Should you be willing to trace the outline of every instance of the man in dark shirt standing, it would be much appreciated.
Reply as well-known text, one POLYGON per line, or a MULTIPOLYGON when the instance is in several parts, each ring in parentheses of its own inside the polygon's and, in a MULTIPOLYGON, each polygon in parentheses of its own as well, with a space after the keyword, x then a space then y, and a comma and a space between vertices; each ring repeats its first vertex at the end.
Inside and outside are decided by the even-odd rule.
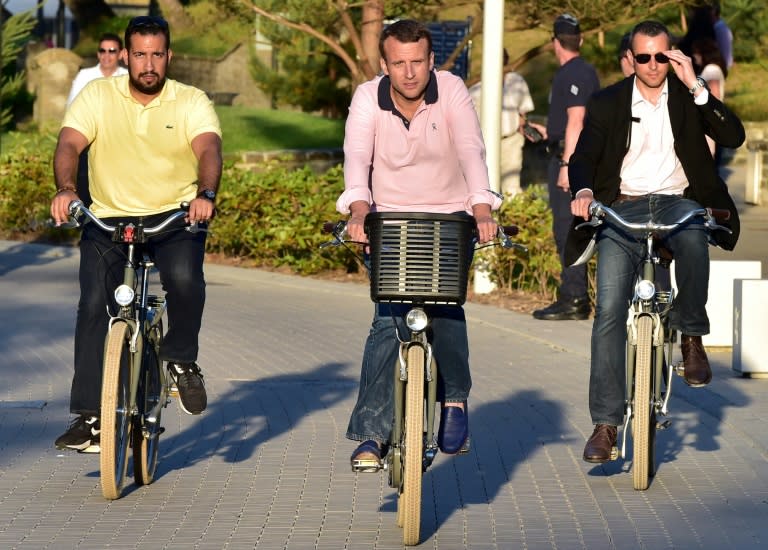
POLYGON ((600 88, 599 80, 595 69, 580 56, 580 48, 583 41, 578 20, 570 14, 562 14, 555 20, 552 39, 555 54, 560 65, 553 79, 550 94, 550 106, 546 128, 535 125, 547 140, 550 157, 548 168, 548 185, 549 201, 553 217, 553 231, 562 269, 558 299, 551 305, 533 312, 534 318, 544 320, 556 320, 587 319, 591 310, 587 289, 586 266, 569 267, 562 262, 566 239, 572 220, 570 204, 571 199, 568 175, 568 160, 575 147, 582 128, 587 102, 590 96, 600 88))

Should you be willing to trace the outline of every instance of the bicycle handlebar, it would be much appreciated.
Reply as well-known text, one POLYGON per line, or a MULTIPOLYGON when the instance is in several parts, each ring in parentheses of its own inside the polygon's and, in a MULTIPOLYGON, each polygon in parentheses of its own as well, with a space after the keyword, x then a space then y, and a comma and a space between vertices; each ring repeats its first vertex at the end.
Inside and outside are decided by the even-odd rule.
POLYGON ((577 225, 576 230, 585 227, 597 227, 603 224, 606 218, 614 222, 624 228, 634 232, 651 233, 672 231, 695 217, 703 217, 705 221, 704 225, 710 230, 722 230, 732 233, 730 229, 716 223, 717 219, 727 220, 731 214, 726 210, 717 210, 701 208, 690 211, 672 224, 660 224, 650 221, 643 223, 628 222, 613 210, 597 201, 593 201, 589 206, 590 220, 577 225))
MULTIPOLYGON (((63 227, 79 227, 81 224, 78 218, 81 214, 85 216, 105 232, 113 233, 119 228, 116 226, 111 226, 105 223, 88 209, 80 200, 74 200, 69 204, 68 211, 71 220, 71 224, 64 224, 63 227)), ((157 225, 152 227, 144 227, 142 232, 146 235, 153 235, 161 232, 173 223, 187 215, 189 204, 185 202, 180 205, 181 210, 172 213, 164 220, 157 225)), ((198 222, 192 222, 184 229, 190 232, 194 233, 207 230, 198 226, 198 222)))
MULTIPOLYGON (((329 233, 334 236, 334 240, 329 242, 323 243, 319 246, 322 248, 329 246, 337 246, 345 243, 352 242, 359 244, 368 244, 355 241, 350 241, 344 238, 348 235, 346 231, 347 225, 347 221, 341 220, 336 222, 324 222, 322 229, 322 233, 329 233)), ((501 242, 502 248, 516 248, 527 252, 527 247, 513 242, 508 238, 519 234, 519 227, 515 225, 498 225, 497 237, 501 242)))

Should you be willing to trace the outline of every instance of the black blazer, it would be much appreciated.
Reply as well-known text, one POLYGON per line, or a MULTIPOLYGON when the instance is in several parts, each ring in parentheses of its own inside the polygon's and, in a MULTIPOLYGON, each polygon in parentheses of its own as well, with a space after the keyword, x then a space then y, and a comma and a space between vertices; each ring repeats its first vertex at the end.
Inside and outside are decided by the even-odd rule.
MULTIPOLYGON (((706 133, 722 146, 736 148, 745 141, 745 133, 741 120, 710 93, 708 103, 697 106, 688 90, 675 75, 671 73, 668 77, 668 107, 676 154, 682 164, 689 183, 684 195, 705 207, 728 209, 731 213, 730 221, 722 223, 731 229, 732 235, 720 230, 712 235, 721 248, 732 250, 737 242, 740 227, 738 213, 725 183, 720 177, 705 138, 706 133)), ((620 172, 622 161, 629 148, 631 117, 631 105, 634 77, 630 77, 596 92, 588 102, 584 126, 574 151, 569 160, 569 178, 572 195, 585 188, 592 189, 595 199, 610 206, 620 193, 620 172)), ((575 218, 569 233, 565 251, 566 265, 570 265, 582 254, 594 232, 587 229, 574 230, 583 219, 575 218)))

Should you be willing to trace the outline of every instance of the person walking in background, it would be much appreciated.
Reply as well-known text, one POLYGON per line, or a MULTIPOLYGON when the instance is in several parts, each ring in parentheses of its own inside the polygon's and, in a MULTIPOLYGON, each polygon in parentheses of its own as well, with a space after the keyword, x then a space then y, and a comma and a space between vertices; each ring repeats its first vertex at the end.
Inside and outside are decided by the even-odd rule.
MULTIPOLYGON (((203 91, 165 77, 172 58, 170 31, 166 21, 158 17, 141 16, 131 19, 125 32, 127 75, 92 81, 76 96, 63 121, 54 156, 55 194, 51 204, 51 216, 58 225, 67 221, 69 204, 80 197, 75 178, 79 154, 90 144, 89 172, 93 198, 92 212, 110 225, 130 222, 141 216, 148 227, 156 224, 184 202, 189 202, 188 221, 207 223, 214 215, 214 203, 222 172, 221 129, 213 104, 203 91)), ((116 248, 110 236, 91 223, 84 225, 80 242, 80 292, 75 333, 74 374, 71 387, 70 412, 76 415, 67 430, 55 441, 56 448, 92 452, 99 452, 100 426, 99 422, 104 346, 110 315, 118 306, 105 288, 105 281, 122 281, 125 259, 121 248, 116 248)), ((189 414, 201 414, 208 404, 202 373, 196 362, 205 299, 204 260, 206 232, 175 231, 150 237, 147 245, 166 292, 168 329, 159 352, 177 386, 182 409, 189 414)))
POLYGON ((733 33, 725 21, 721 17, 721 9, 719 0, 712 3, 711 12, 715 37, 720 53, 725 63, 725 68, 729 70, 733 64, 733 33))
MULTIPOLYGON (((534 110, 534 104, 527 84, 523 76, 511 70, 504 75, 502 87, 500 162, 500 189, 506 198, 510 198, 522 190, 520 177, 523 161, 523 148, 525 140, 521 131, 526 119, 525 115, 534 110)), ((480 106, 482 83, 479 82, 468 89, 479 114, 480 106)), ((503 63, 505 67, 509 62, 508 51, 503 49, 503 63)))
POLYGON ((120 56, 122 48, 122 39, 115 34, 109 33, 104 33, 99 39, 97 54, 98 63, 94 66, 82 69, 77 74, 73 80, 67 100, 67 106, 69 106, 80 91, 91 81, 100 78, 123 75, 128 73, 127 69, 119 64, 120 56))
POLYGON ((553 78, 550 95, 550 105, 546 127, 531 123, 547 139, 550 158, 548 169, 548 191, 553 220, 553 231, 558 255, 561 261, 561 279, 557 300, 548 306, 533 312, 534 318, 542 320, 576 320, 588 318, 591 308, 588 294, 586 265, 574 267, 566 265, 563 257, 567 234, 573 218, 570 207, 570 191, 568 171, 569 160, 582 129, 587 101, 592 94, 600 88, 599 80, 595 69, 580 56, 580 50, 583 40, 578 20, 570 14, 562 14, 555 20, 552 39, 556 58, 560 66, 553 78))
MULTIPOLYGON (((725 87, 725 82, 728 71, 726 64, 715 40, 703 38, 693 42, 691 46, 691 50, 694 66, 698 76, 705 80, 710 93, 720 101, 724 103, 725 87)), ((720 165, 721 148, 717 147, 715 142, 711 137, 707 136, 707 140, 712 154, 716 156, 716 163, 720 165)))
MULTIPOLYGON (((724 249, 733 250, 739 235, 738 213, 725 184, 717 173, 704 137, 709 134, 728 146, 739 147, 746 137, 742 122, 713 96, 695 73, 691 59, 680 50, 672 49, 670 34, 662 23, 646 20, 633 28, 630 54, 636 74, 596 93, 588 104, 585 124, 569 164, 574 220, 568 236, 566 262, 574 262, 580 257, 593 235, 589 230, 575 228, 584 219, 589 219, 589 205, 596 200, 608 205, 629 222, 643 223, 651 218, 658 223, 673 223, 688 212, 701 207, 728 209, 732 215, 727 224, 733 233, 716 232, 711 236, 724 249)), ((583 459, 594 464, 610 461, 617 438, 617 428, 624 419, 627 306, 632 296, 635 273, 645 245, 608 223, 597 236, 597 285, 596 312, 592 330, 589 393, 589 407, 594 430, 584 448, 583 459)), ((662 244, 674 255, 677 291, 669 317, 671 328, 680 331, 685 382, 694 388, 708 384, 713 376, 701 338, 710 331, 706 308, 709 273, 709 235, 698 222, 665 236, 662 244)))
MULTIPOLYGON (((122 48, 122 39, 115 34, 105 33, 100 36, 97 54, 98 63, 94 66, 82 69, 76 75, 71 86, 66 105, 69 107, 75 98, 88 83, 96 79, 127 74, 127 69, 120 65, 119 61, 122 48)), ((79 159, 77 179, 76 183, 80 199, 88 207, 91 203, 90 187, 88 181, 88 147, 81 154, 79 159)))
POLYGON ((631 48, 630 40, 631 34, 627 33, 623 35, 619 45, 618 54, 618 60, 623 77, 628 77, 634 74, 634 70, 631 58, 627 55, 631 48))

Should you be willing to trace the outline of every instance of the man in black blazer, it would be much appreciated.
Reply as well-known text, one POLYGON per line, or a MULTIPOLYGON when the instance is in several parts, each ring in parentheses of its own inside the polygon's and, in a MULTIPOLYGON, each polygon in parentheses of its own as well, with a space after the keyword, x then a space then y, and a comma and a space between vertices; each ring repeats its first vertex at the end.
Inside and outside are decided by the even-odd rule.
MULTIPOLYGON (((588 208, 593 199, 610 206, 624 218, 634 222, 673 222, 689 211, 700 206, 730 210, 730 234, 720 231, 711 236, 725 249, 734 249, 739 233, 738 213, 707 146, 706 134, 725 147, 740 147, 746 136, 740 120, 709 92, 704 81, 696 77, 691 59, 678 50, 672 50, 669 31, 660 22, 644 21, 632 30, 630 56, 635 74, 594 94, 587 107, 585 125, 569 163, 574 222, 568 237, 565 255, 567 263, 575 262, 593 235, 589 231, 573 229, 588 216, 588 208)), ((603 463, 610 459, 624 413, 626 314, 637 267, 645 243, 639 243, 606 224, 597 236, 598 259, 596 311, 592 334, 589 408, 595 429, 584 450, 584 461, 603 463)), ((710 331, 706 308, 709 271, 708 234, 698 222, 666 237, 664 245, 674 254, 678 290, 670 315, 671 327, 682 332, 681 344, 686 382, 693 387, 705 386, 713 376, 700 337, 710 331)))

